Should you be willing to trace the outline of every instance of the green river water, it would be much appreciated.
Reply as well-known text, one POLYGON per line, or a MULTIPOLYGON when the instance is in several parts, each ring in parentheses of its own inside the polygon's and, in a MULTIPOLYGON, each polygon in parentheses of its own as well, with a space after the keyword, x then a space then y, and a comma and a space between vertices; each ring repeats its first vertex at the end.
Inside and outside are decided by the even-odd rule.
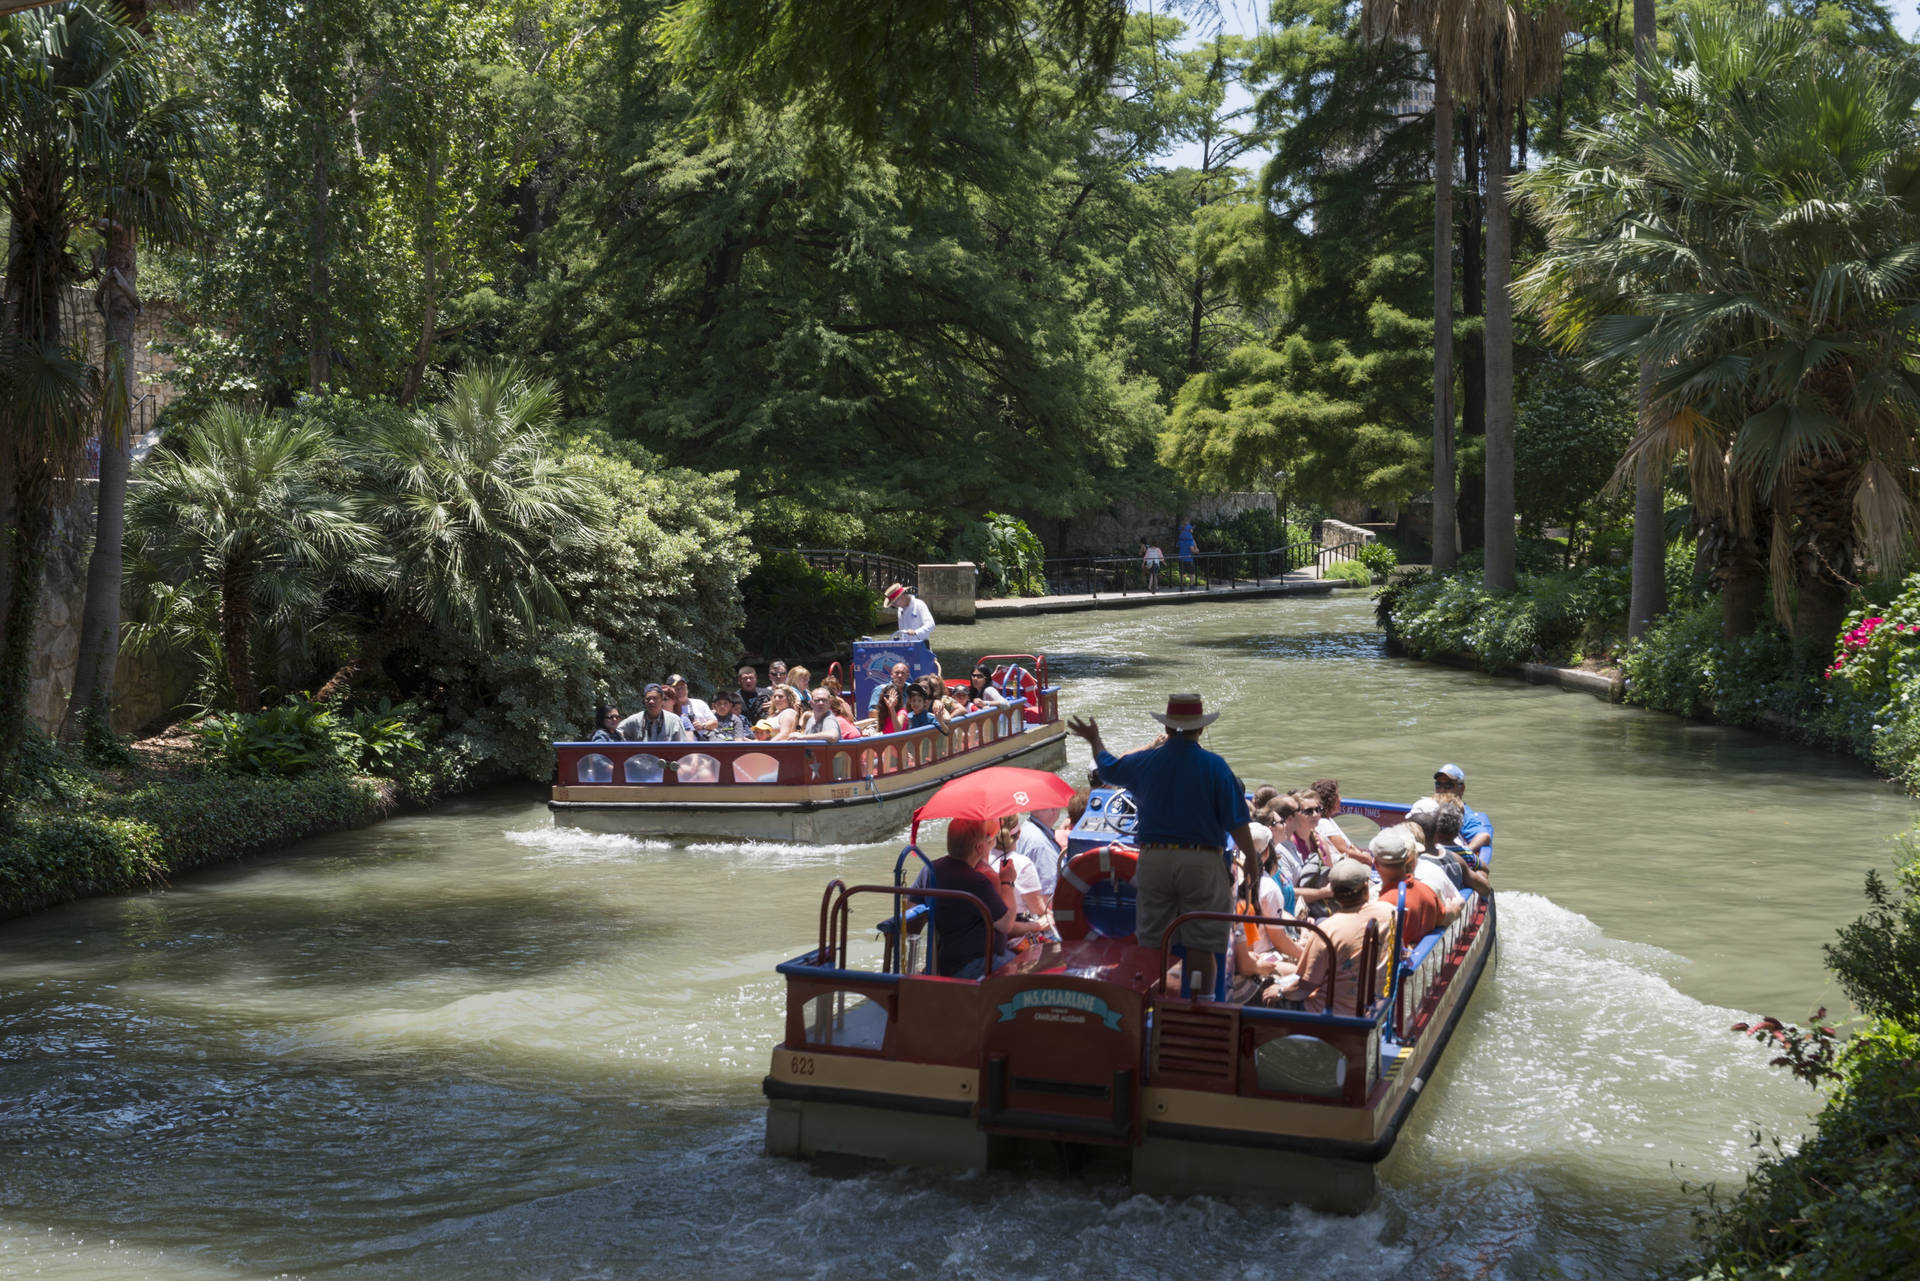
POLYGON ((1171 1277, 1601 1278, 1642 1276, 1684 1249, 1693 1184, 1736 1181, 1752 1161, 1752 1129, 1798 1134, 1815 1098, 1726 1026, 1753 1011, 1800 1019, 1834 1002, 1819 947, 1860 910, 1862 873, 1885 865, 1913 807, 1856 766, 1754 734, 1697 726, 1572 694, 1385 658, 1367 601, 1347 596, 1052 617, 941 630, 941 652, 1047 651, 1070 711, 1096 713, 1116 750, 1146 742, 1167 692, 1194 689, 1227 712, 1208 739, 1250 783, 1338 776, 1348 797, 1410 801, 1444 760, 1465 766, 1471 800, 1495 817, 1502 953, 1388 1164, 1378 1204, 1358 1219, 1214 1198, 1143 1198, 1118 1187, 1018 1174, 964 1178, 879 1169, 827 1172, 761 1155, 759 1086, 781 1015, 774 964, 807 948, 827 878, 882 879, 896 846, 683 845, 555 830, 538 791, 494 793, 181 881, 163 893, 81 904, 0 926, 0 1276, 79 1278, 1171 1277))

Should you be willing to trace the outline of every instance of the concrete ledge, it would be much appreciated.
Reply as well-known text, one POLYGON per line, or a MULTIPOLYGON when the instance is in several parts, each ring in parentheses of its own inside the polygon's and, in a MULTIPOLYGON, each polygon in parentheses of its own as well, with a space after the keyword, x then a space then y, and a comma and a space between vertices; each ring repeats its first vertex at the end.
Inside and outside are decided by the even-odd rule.
POLYGON ((1195 591, 1164 591, 1158 594, 1136 593, 1127 595, 1039 597, 981 601, 976 604, 976 619, 984 619, 1147 607, 1152 606, 1294 596, 1318 596, 1330 594, 1337 586, 1332 580, 1301 580, 1232 589, 1214 589, 1195 591))
POLYGON ((1538 684, 1555 684, 1565 689, 1588 693, 1612 703, 1621 703, 1624 698, 1624 678, 1617 670, 1608 672, 1536 663, 1519 664, 1518 673, 1530 682, 1538 684))

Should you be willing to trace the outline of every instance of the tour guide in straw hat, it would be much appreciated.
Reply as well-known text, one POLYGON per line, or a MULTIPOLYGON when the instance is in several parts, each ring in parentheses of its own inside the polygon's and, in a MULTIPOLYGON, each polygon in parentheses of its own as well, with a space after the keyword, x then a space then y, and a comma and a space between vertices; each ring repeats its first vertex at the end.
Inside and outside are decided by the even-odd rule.
MULTIPOLYGON (((1136 838, 1141 849, 1133 883, 1137 894, 1136 936, 1141 944, 1158 948, 1175 917, 1190 911, 1232 912, 1232 887, 1225 854, 1226 837, 1231 833, 1246 862, 1247 883, 1258 886, 1261 877, 1243 787, 1223 758, 1199 746, 1198 734, 1219 715, 1206 713, 1198 694, 1171 694, 1165 714, 1153 714, 1169 730, 1165 743, 1117 759, 1106 750, 1096 721, 1070 718, 1069 729, 1090 743, 1101 779, 1130 790, 1137 809, 1136 838)), ((1176 941, 1185 945, 1193 991, 1210 996, 1213 990, 1214 953, 1226 951, 1229 920, 1191 921, 1180 928, 1176 941)))
POLYGON ((893 640, 916 640, 929 642, 936 623, 930 610, 914 591, 898 583, 892 583, 884 594, 885 605, 898 611, 898 627, 893 640))

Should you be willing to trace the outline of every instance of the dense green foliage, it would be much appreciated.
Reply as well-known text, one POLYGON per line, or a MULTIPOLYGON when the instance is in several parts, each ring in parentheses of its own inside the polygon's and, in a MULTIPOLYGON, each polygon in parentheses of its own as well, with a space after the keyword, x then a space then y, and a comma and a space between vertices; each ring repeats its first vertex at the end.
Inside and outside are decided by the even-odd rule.
MULTIPOLYGON (((1920 1197, 1915 1194, 1915 1171, 1920 1168, 1920 855, 1910 842, 1892 890, 1874 873, 1866 885, 1872 910, 1843 929, 1827 950, 1828 961, 1847 996, 1873 1020, 1843 1045, 1835 1067, 1815 1067, 1810 1075, 1833 1079, 1833 1089, 1817 1118, 1817 1128, 1795 1151, 1774 1145, 1739 1194, 1699 1215, 1701 1256, 1680 1274, 1717 1281, 1756 1276, 1897 1278, 1920 1271, 1920 1197)), ((1796 1053, 1814 1035, 1768 1021, 1755 1031, 1784 1051, 1773 1061, 1799 1070, 1805 1057, 1796 1053)))
POLYGON ((1356 559, 1329 562, 1323 569, 1321 576, 1327 579, 1359 585, 1370 585, 1374 579, 1374 572, 1363 561, 1356 559))
POLYGON ((953 555, 956 560, 973 562, 978 568, 984 594, 1003 596, 1042 595, 1045 591, 1044 569, 1045 549, 1039 538, 1021 518, 1009 514, 989 511, 982 520, 966 526, 954 540, 953 555))
POLYGON ((747 650, 761 656, 790 656, 794 661, 842 649, 847 639, 867 632, 880 612, 880 599, 868 586, 846 573, 815 568, 793 553, 780 553, 764 558, 742 582, 746 623, 744 634, 747 650))
POLYGON ((1362 546, 1355 554, 1357 560, 1376 576, 1383 576, 1391 573, 1398 568, 1400 561, 1398 553, 1390 546, 1377 540, 1362 546))
POLYGON ((1390 638, 1411 657, 1463 659, 1494 673, 1524 662, 1567 663, 1604 650, 1614 638, 1623 635, 1629 583, 1624 567, 1606 565, 1546 573, 1521 573, 1521 589, 1512 593, 1489 592, 1469 573, 1422 577, 1389 587, 1382 594, 1380 607, 1390 638))

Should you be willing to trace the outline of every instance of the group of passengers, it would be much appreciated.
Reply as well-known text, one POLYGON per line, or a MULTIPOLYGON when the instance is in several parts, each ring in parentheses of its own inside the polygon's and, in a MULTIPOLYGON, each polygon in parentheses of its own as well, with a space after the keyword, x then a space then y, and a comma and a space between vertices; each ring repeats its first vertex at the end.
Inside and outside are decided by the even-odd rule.
POLYGON ((738 687, 716 690, 710 702, 689 696, 687 679, 678 673, 644 687, 642 711, 624 717, 617 706, 603 705, 597 711, 591 741, 630 741, 635 742, 843 740, 933 726, 946 730, 953 718, 988 707, 1009 705, 1010 699, 994 685, 994 671, 983 666, 972 671, 967 688, 948 688, 938 674, 914 679, 906 662, 895 663, 888 682, 874 689, 864 718, 857 713, 839 676, 831 673, 815 688, 808 668, 776 659, 768 664, 769 686, 763 689, 753 664, 737 668, 738 687))
POLYGON ((1339 825, 1340 797, 1337 781, 1325 778, 1291 794, 1265 787, 1254 793, 1251 833, 1262 871, 1259 887, 1248 892, 1237 859, 1233 864, 1236 910, 1247 917, 1285 917, 1312 922, 1312 929, 1246 921, 1230 934, 1228 1000, 1323 1013, 1334 998, 1343 1006, 1357 992, 1368 925, 1377 935, 1375 991, 1381 991, 1393 958, 1389 942, 1399 917, 1401 956, 1429 935, 1450 926, 1467 907, 1463 889, 1485 895, 1492 888, 1479 854, 1492 841, 1492 825, 1485 815, 1466 806, 1464 771, 1449 763, 1435 772, 1433 793, 1413 802, 1403 822, 1382 828, 1364 849, 1351 842, 1339 825))
MULTIPOLYGON (((939 897, 929 903, 937 945, 937 972, 948 977, 979 978, 986 972, 991 940, 994 965, 1003 961, 1012 939, 1054 933, 1052 903, 1063 866, 1066 834, 1080 814, 1051 807, 999 820, 951 819, 946 834, 947 854, 922 872, 916 886, 957 892, 965 897, 939 897)), ((1075 798, 1075 808, 1084 811, 1085 795, 1075 798)))

